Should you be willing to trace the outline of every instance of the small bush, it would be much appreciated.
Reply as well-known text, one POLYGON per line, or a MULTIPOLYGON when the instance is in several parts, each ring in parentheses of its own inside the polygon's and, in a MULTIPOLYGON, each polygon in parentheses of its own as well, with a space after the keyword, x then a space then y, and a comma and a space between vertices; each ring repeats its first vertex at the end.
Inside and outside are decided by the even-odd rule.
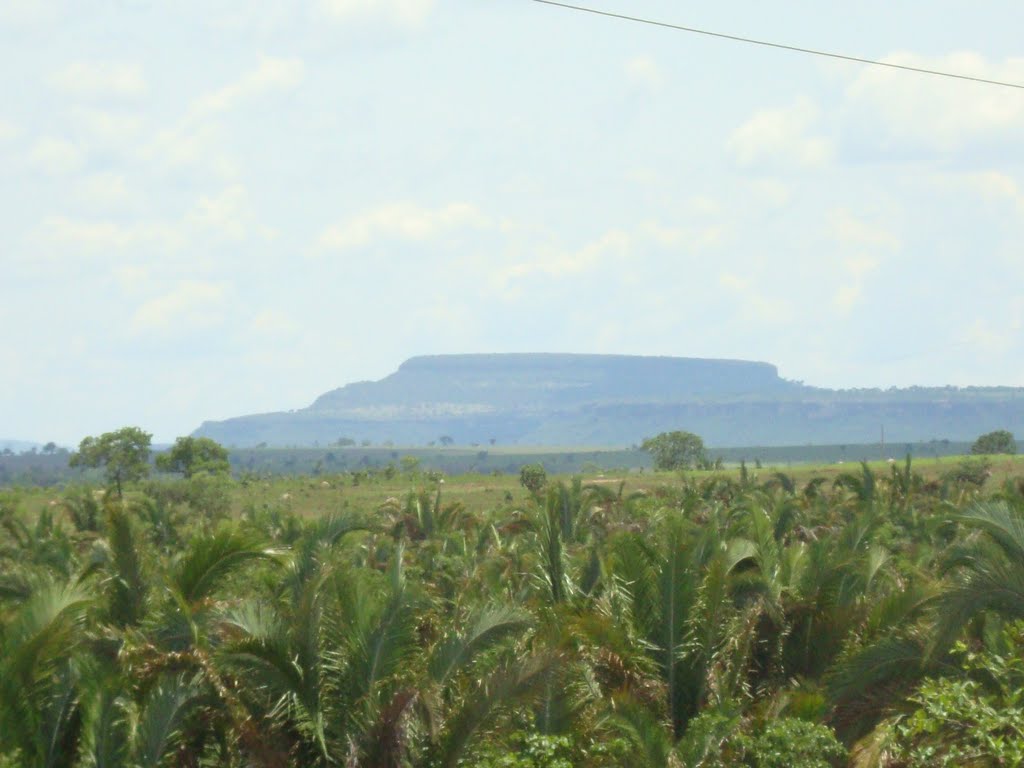
POLYGON ((543 466, 539 464, 529 464, 523 466, 520 471, 520 484, 529 490, 532 494, 538 494, 547 482, 547 475, 543 466))

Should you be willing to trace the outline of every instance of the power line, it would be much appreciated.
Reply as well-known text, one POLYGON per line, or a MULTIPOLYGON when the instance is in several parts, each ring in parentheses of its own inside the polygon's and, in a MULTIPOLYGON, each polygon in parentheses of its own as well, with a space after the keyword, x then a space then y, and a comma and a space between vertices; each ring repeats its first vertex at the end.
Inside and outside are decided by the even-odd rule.
POLYGON ((962 74, 905 65, 778 43, 707 30, 580 6, 554 0, 532 0, 538 3, 601 16, 643 24, 749 44, 858 63, 907 71, 928 75, 969 81, 997 86, 1024 90, 1024 84, 994 80, 962 74))

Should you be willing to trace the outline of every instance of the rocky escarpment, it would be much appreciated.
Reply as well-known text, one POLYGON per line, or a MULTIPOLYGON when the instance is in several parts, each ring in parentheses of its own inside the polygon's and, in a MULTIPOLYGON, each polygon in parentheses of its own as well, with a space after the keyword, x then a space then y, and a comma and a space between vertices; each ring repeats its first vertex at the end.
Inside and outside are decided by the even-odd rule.
POLYGON ((773 445, 811 443, 869 442, 877 439, 882 425, 892 440, 971 439, 981 432, 999 428, 1024 431, 1024 390, 1013 388, 924 388, 836 391, 809 387, 781 378, 775 366, 761 362, 664 357, 556 354, 482 354, 415 357, 380 381, 353 383, 326 393, 305 409, 206 422, 195 432, 230 445, 325 445, 344 438, 418 446, 450 437, 459 444, 622 446, 663 430, 684 429, 701 434, 710 445, 773 445))

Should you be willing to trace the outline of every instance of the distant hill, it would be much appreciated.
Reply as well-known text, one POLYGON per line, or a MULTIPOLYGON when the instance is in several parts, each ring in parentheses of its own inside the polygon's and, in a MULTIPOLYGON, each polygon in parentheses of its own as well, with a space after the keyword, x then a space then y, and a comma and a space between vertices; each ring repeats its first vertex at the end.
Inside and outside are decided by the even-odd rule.
POLYGON ((423 446, 449 436, 457 444, 624 446, 665 430, 683 429, 701 434, 710 446, 869 443, 878 440, 883 424, 888 440, 903 442, 937 439, 970 440, 983 432, 1002 428, 1024 433, 1024 388, 996 387, 827 390, 782 379, 775 366, 762 362, 664 357, 558 354, 487 354, 414 357, 402 364, 396 372, 377 382, 357 382, 326 393, 305 409, 205 422, 195 433, 233 446, 330 444, 342 439, 423 446))
POLYGON ((0 438, 0 451, 7 450, 15 452, 20 452, 30 450, 33 448, 41 448, 42 444, 29 441, 0 438))

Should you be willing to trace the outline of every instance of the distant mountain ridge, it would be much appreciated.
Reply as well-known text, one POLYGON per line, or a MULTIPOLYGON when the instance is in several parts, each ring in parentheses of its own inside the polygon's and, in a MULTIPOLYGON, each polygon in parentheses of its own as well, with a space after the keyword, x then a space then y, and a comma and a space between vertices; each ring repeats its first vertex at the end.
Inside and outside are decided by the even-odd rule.
POLYGON ((16 452, 24 451, 33 448, 41 448, 43 444, 35 442, 22 440, 18 440, 7 438, 0 438, 0 450, 10 450, 16 452))
POLYGON ((459 444, 623 446, 664 430, 684 429, 701 434, 709 445, 777 445, 815 443, 869 442, 878 439, 882 426, 893 441, 940 439, 967 440, 992 429, 1024 430, 1024 387, 827 390, 781 379, 775 366, 762 362, 689 358, 575 354, 468 354, 413 357, 381 381, 353 383, 325 393, 306 409, 205 422, 195 433, 232 445, 326 445, 343 438, 419 446, 449 436, 459 444))
POLYGON ((739 395, 744 393, 781 391, 792 385, 780 379, 776 368, 766 363, 662 357, 639 357, 606 355, 533 354, 418 356, 403 362, 397 372, 380 381, 350 384, 320 396, 310 408, 322 412, 343 413, 366 406, 378 406, 383 403, 413 407, 426 403, 450 403, 491 410, 502 407, 534 409, 604 401, 671 401, 701 396, 739 395))

